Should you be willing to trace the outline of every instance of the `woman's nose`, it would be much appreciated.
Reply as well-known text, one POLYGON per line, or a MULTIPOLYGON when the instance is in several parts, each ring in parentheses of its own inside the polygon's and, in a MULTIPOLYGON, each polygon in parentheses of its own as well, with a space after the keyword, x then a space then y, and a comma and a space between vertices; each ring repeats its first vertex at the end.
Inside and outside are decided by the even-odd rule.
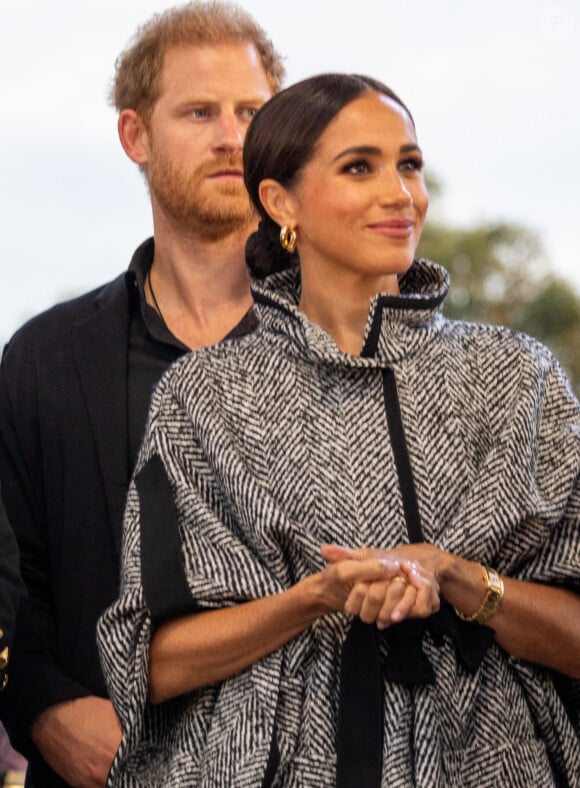
POLYGON ((414 204, 411 192, 404 180, 398 172, 393 173, 389 173, 382 180, 382 187, 381 202, 387 204, 395 204, 399 206, 406 206, 414 204))

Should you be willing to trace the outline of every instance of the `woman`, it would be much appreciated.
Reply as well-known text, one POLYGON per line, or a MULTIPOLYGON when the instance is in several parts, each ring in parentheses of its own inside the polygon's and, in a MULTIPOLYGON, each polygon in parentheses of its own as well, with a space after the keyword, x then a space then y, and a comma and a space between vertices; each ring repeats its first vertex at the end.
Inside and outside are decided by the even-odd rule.
POLYGON ((579 724, 554 687, 553 672, 578 679, 580 670, 580 409, 555 359, 537 342, 502 328, 450 322, 439 311, 449 284, 442 267, 414 258, 428 203, 413 119, 401 100, 380 82, 352 75, 321 75, 279 93, 258 112, 246 139, 244 157, 246 185, 262 221, 247 245, 248 262, 257 281, 253 292, 261 325, 254 335, 195 353, 172 367, 155 394, 137 475, 127 505, 121 597, 100 622, 99 637, 104 668, 125 735, 111 774, 110 785, 461 786, 578 784, 580 772, 579 724))

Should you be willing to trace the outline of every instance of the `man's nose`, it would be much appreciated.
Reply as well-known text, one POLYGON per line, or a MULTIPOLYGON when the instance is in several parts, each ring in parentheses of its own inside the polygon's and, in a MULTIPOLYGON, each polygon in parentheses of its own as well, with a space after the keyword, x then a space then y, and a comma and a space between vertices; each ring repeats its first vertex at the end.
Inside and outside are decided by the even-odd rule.
POLYGON ((240 124, 239 120, 234 113, 223 113, 220 117, 217 126, 217 131, 215 143, 216 149, 233 151, 242 150, 244 136, 240 124))

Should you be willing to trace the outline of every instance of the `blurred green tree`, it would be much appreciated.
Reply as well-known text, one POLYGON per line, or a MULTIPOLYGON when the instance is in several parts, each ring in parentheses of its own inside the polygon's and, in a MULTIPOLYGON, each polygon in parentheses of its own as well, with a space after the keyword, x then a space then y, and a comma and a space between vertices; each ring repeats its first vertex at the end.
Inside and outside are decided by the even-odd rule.
MULTIPOLYGON (((442 263, 451 275, 451 287, 445 309, 446 314, 454 318, 505 325, 525 332, 541 340, 555 353, 568 374, 576 393, 580 397, 580 298, 566 281, 551 272, 540 239, 527 228, 509 223, 486 224, 462 229, 450 227, 442 222, 428 221, 425 227, 417 254, 442 263)), ((440 193, 441 187, 437 181, 429 180, 429 187, 432 198, 440 193)))

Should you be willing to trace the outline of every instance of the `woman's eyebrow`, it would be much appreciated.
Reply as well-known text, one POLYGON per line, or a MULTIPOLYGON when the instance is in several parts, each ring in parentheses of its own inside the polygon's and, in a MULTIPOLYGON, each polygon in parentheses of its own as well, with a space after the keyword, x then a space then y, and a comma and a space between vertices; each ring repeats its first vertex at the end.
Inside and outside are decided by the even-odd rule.
POLYGON ((333 162, 338 160, 342 158, 353 154, 360 155, 377 155, 381 153, 381 149, 373 146, 355 146, 346 149, 333 158, 333 162))
POLYGON ((411 143, 403 145, 402 145, 400 149, 400 153, 416 152, 421 153, 423 153, 422 152, 419 146, 415 143, 411 143))
MULTIPOLYGON (((363 146, 356 146, 350 147, 342 151, 334 157, 333 162, 335 162, 349 155, 378 155, 382 152, 380 148, 373 146, 361 145, 363 146)), ((421 153, 422 151, 416 143, 407 143, 409 144, 402 145, 399 150, 400 153, 417 152, 421 153)))

